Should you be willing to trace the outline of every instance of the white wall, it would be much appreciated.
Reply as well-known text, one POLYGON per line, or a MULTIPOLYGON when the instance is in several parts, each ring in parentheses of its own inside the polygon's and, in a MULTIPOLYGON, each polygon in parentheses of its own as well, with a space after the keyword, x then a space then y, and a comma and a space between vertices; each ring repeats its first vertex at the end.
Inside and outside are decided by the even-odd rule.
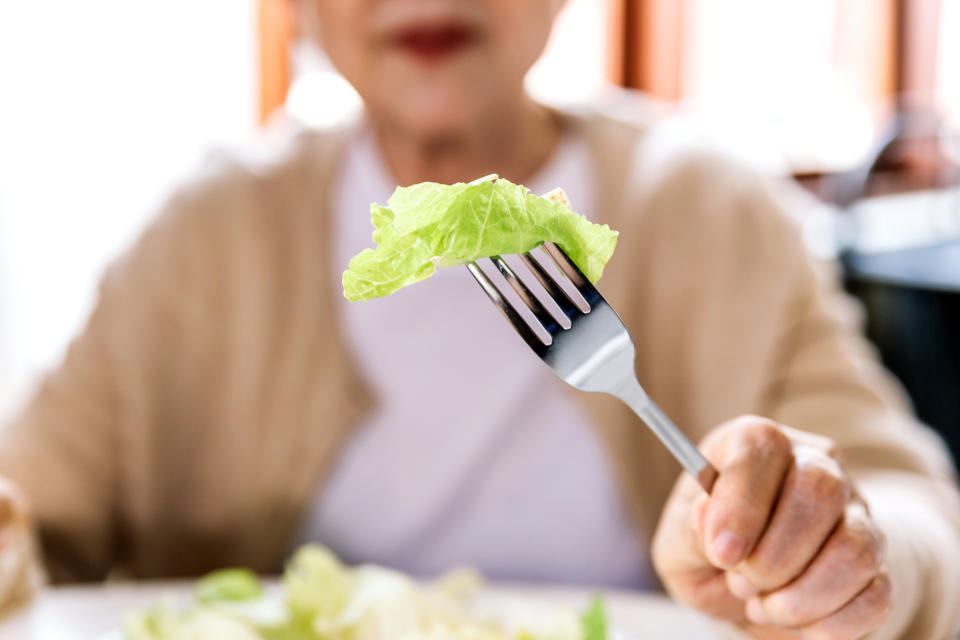
POLYGON ((214 145, 236 142, 250 136, 256 127, 255 0, 51 0, 22 2, 0 0, 0 414, 9 412, 38 373, 56 362, 70 336, 84 324, 102 269, 141 229, 165 194, 214 145))

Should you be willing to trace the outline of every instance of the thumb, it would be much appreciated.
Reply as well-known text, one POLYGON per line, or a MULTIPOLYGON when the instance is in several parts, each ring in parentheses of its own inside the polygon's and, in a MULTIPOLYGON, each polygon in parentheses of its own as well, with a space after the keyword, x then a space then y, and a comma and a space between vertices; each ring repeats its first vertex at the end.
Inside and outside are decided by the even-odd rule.
POLYGON ((691 515, 693 522, 693 526, 699 537, 703 537, 705 530, 705 522, 709 501, 709 494, 704 493, 695 499, 691 511, 691 515))

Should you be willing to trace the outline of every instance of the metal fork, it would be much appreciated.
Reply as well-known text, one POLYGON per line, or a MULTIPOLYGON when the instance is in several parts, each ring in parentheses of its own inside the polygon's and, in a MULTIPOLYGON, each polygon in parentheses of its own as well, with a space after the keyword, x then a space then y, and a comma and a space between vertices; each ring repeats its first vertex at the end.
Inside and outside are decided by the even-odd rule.
POLYGON ((616 313, 584 275, 559 247, 552 243, 545 243, 540 247, 551 257, 561 273, 568 278, 587 304, 583 310, 554 279, 536 257, 529 252, 519 257, 571 324, 567 328, 546 308, 500 255, 489 258, 552 340, 546 343, 511 304, 496 285, 474 261, 465 265, 485 292, 531 348, 559 377, 572 386, 583 391, 607 393, 618 398, 630 407, 648 426, 683 467, 709 494, 718 473, 703 455, 649 397, 636 379, 634 368, 635 350, 631 336, 616 313))

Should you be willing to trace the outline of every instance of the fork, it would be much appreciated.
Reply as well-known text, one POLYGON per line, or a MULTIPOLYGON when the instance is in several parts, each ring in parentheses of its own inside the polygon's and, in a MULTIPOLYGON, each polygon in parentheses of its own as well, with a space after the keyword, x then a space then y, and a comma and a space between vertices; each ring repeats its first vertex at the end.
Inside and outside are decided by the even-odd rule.
POLYGON ((535 353, 565 382, 581 391, 605 393, 621 399, 649 427, 686 471, 690 473, 708 494, 719 474, 704 456, 650 398, 637 380, 634 369, 635 349, 631 336, 617 314, 578 268, 557 245, 548 242, 540 245, 587 304, 584 309, 564 290, 531 252, 520 255, 520 259, 567 319, 569 326, 565 326, 541 302, 501 256, 495 255, 489 258, 550 338, 549 343, 543 340, 475 261, 465 265, 484 291, 535 353))

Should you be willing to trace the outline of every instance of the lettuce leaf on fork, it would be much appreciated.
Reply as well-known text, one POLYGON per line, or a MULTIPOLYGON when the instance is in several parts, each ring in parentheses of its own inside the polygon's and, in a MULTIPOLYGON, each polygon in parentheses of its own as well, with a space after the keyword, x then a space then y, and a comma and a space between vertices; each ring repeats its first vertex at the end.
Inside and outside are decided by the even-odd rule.
POLYGON ((343 277, 344 295, 348 300, 357 301, 389 295, 401 288, 430 277, 438 267, 456 266, 490 255, 524 253, 547 241, 555 242, 592 282, 597 282, 614 250, 618 234, 606 225, 594 224, 571 210, 561 190, 544 197, 533 194, 525 187, 492 175, 472 182, 449 185, 428 182, 397 188, 386 206, 371 204, 374 249, 368 248, 352 258, 343 277))

